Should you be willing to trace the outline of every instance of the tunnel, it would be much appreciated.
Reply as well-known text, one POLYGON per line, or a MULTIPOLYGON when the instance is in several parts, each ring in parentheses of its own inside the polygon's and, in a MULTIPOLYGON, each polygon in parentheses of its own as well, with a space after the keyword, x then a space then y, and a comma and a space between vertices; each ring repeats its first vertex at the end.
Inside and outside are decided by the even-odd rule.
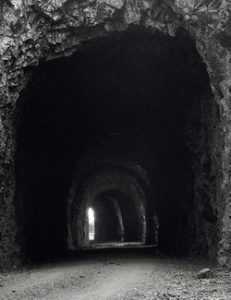
POLYGON ((123 239, 126 242, 131 242, 142 241, 142 235, 140 235, 141 231, 142 224, 140 224, 139 219, 143 217, 139 215, 140 213, 139 207, 137 208, 136 208, 132 199, 134 198, 129 199, 129 195, 127 195, 118 190, 109 190, 105 192, 104 192, 103 196, 115 201, 117 201, 114 203, 118 203, 121 213, 123 225, 124 226, 123 239))
POLYGON ((69 240, 72 241, 69 245, 71 249, 85 248, 89 246, 88 231, 88 225, 87 218, 85 217, 88 207, 92 207, 95 212, 95 236, 96 240, 103 242, 121 241, 121 239, 125 242, 145 242, 146 234, 146 221, 145 210, 146 204, 144 191, 145 187, 140 185, 146 179, 141 177, 141 174, 133 173, 139 171, 130 163, 125 169, 125 164, 114 160, 113 164, 104 162, 103 165, 94 165, 89 168, 93 173, 82 174, 80 183, 76 180, 73 181, 71 195, 68 202, 69 220, 69 240), (136 178, 138 174, 141 178, 136 178))
POLYGON ((92 206, 94 210, 95 214, 95 241, 98 242, 108 242, 112 241, 116 242, 116 241, 120 242, 123 238, 121 237, 123 236, 122 219, 120 219, 121 214, 120 211, 115 208, 119 208, 117 203, 116 203, 114 199, 108 199, 110 198, 103 196, 105 195, 99 195, 95 200, 93 205, 92 206))
POLYGON ((195 44, 187 32, 180 30, 174 37, 142 28, 134 27, 124 32, 116 33, 106 37, 99 37, 83 43, 81 49, 70 56, 40 63, 39 66, 25 69, 28 80, 27 87, 23 90, 17 103, 16 127, 17 143, 16 162, 17 178, 18 220, 22 232, 25 256, 32 260, 39 260, 47 257, 66 253, 68 248, 75 249, 88 243, 87 238, 86 212, 88 207, 93 207, 101 220, 97 226, 102 227, 96 234, 97 240, 120 240, 124 234, 124 241, 139 241, 145 244, 154 243, 157 230, 156 218, 158 218, 158 248, 164 253, 187 254, 192 252, 205 255, 217 245, 217 212, 211 196, 215 193, 216 183, 211 156, 214 139, 213 132, 217 125, 217 108, 211 89, 206 67, 198 53, 195 44), (121 219, 113 206, 113 202, 120 207, 121 219))

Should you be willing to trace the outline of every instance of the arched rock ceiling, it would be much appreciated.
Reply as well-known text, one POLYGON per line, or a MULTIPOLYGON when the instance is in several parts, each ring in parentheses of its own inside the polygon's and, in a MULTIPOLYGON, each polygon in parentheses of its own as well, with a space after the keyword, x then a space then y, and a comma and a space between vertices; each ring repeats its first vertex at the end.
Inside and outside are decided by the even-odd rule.
MULTIPOLYGON (((230 1, 222 0, 213 1, 205 0, 124 0, 88 0, 84 1, 64 0, 6 0, 0 6, 1 27, 0 32, 0 54, 1 60, 0 69, 3 74, 1 81, 1 96, 7 102, 16 100, 20 89, 24 84, 22 68, 39 63, 43 59, 50 59, 57 56, 68 55, 80 47, 82 41, 88 40, 97 36, 106 35, 113 31, 121 31, 127 29, 131 25, 140 25, 160 30, 173 35, 180 25, 189 30, 196 39, 197 43, 210 71, 215 68, 219 73, 213 79, 215 85, 223 81, 230 69, 224 69, 229 61, 228 49, 231 45, 230 30, 230 1), (15 90, 15 96, 12 95, 12 90, 15 90)), ((211 78, 214 75, 210 73, 211 78)))

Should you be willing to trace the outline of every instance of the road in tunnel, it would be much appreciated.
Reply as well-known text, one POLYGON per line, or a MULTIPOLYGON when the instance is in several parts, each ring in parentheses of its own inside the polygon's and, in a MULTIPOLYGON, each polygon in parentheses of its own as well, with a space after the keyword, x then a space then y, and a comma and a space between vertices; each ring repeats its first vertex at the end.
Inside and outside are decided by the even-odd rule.
POLYGON ((30 268, 3 274, 0 281, 1 287, 0 300, 23 300, 35 299, 58 300, 99 300, 152 300, 187 299, 185 300, 198 299, 210 300, 213 299, 230 299, 230 274, 224 271, 215 271, 212 279, 194 279, 197 272, 203 268, 210 266, 209 263, 203 260, 180 259, 172 258, 160 258, 156 257, 146 249, 123 251, 117 249, 116 251, 93 252, 85 254, 80 254, 74 258, 58 263, 45 264, 36 268, 30 268))

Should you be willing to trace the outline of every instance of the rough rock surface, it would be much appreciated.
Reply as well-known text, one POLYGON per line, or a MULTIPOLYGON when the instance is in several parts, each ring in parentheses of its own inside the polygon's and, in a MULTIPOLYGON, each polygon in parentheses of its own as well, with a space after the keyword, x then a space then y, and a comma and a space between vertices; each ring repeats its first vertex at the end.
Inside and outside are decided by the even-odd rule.
POLYGON ((79 1, 69 0, 2 0, 0 6, 0 118, 0 258, 2 266, 14 264, 20 257, 20 243, 18 243, 17 220, 14 212, 21 207, 15 200, 14 154, 16 147, 14 124, 14 115, 17 101, 20 91, 25 87, 28 77, 28 73, 25 68, 33 65, 37 65, 42 61, 69 55, 80 48, 82 42, 104 35, 109 35, 113 32, 125 30, 129 27, 134 25, 161 31, 167 34, 173 35, 179 27, 185 28, 195 40, 200 54, 207 66, 213 90, 220 111, 219 140, 219 144, 214 151, 214 158, 219 157, 217 161, 217 177, 216 200, 218 209, 219 231, 221 232, 219 248, 219 260, 222 265, 231 265, 231 207, 230 174, 231 134, 230 92, 231 82, 230 50, 231 44, 230 30, 231 26, 231 2, 227 0, 160 0, 83 0, 79 1))

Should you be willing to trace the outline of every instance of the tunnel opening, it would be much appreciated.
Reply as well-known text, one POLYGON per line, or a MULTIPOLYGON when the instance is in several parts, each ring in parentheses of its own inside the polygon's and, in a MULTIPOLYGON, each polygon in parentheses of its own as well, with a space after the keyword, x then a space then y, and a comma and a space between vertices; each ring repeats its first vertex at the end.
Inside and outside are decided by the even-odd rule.
MULTIPOLYGON (((216 170, 212 160, 215 130, 218 120, 218 113, 205 65, 197 52, 195 44, 186 31, 180 30, 175 37, 135 27, 123 33, 117 33, 83 43, 81 50, 70 56, 42 63, 38 67, 26 69, 25 73, 30 77, 29 83, 22 93, 17 103, 17 151, 16 155, 18 218, 24 243, 25 256, 32 260, 38 260, 63 253, 71 246, 68 241, 69 227, 74 227, 76 232, 82 226, 73 211, 68 214, 70 193, 77 203, 83 193, 88 200, 88 189, 81 184, 91 176, 92 172, 97 174, 97 164, 105 163, 105 176, 109 178, 102 192, 104 198, 119 199, 124 227, 124 233, 116 231, 115 239, 137 240, 139 235, 136 222, 131 221, 134 216, 131 208, 126 209, 126 203, 132 203, 134 197, 128 202, 123 194, 126 186, 138 184, 134 171, 123 183, 119 180, 125 172, 122 167, 131 161, 145 169, 149 182, 148 191, 141 191, 145 196, 146 205, 140 207, 147 222, 147 232, 143 233, 144 240, 148 243, 147 235, 157 235, 154 215, 158 216, 158 241, 160 250, 166 253, 176 253, 187 254, 191 252, 207 255, 210 250, 216 248, 218 236, 216 200, 216 170), (124 188, 113 193, 115 180, 124 188), (106 174, 119 166, 120 171, 115 175, 106 174)), ((86 207, 77 217, 86 220, 86 207)), ((97 177, 98 186, 103 180, 97 177)), ((89 232, 83 230, 83 235, 88 236, 89 232)), ((97 219, 97 209, 92 206, 95 211, 97 219)), ((142 189, 140 184, 137 190, 142 189)))

